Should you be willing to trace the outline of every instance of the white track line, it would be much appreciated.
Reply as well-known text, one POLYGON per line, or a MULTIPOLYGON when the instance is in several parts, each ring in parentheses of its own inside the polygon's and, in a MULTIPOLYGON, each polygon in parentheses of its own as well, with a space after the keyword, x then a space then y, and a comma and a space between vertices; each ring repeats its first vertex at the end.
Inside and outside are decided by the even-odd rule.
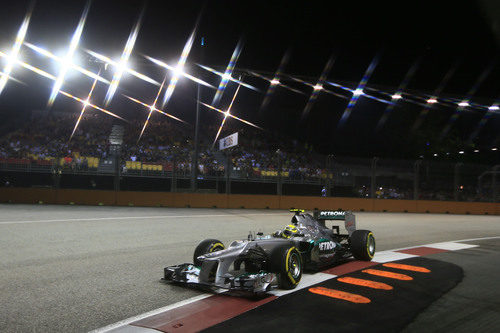
POLYGON ((500 238, 500 236, 492 236, 490 237, 474 238, 469 239, 465 239, 454 241, 455 242, 465 242, 481 240, 496 239, 500 238))
POLYGON ((214 295, 212 294, 203 294, 170 305, 147 312, 133 317, 128 318, 107 326, 91 331, 89 333, 97 333, 108 332, 112 330, 129 324, 143 319, 148 317, 156 315, 161 313, 167 311, 207 298, 214 295))
MULTIPOLYGON (((89 332, 90 333, 104 333, 122 327, 131 323, 172 309, 212 296, 214 294, 204 294, 164 307, 133 317, 121 321, 89 332)), ((292 293, 316 283, 326 280, 324 275, 328 275, 329 278, 334 278, 337 276, 323 273, 317 273, 312 276, 320 274, 318 282, 301 284, 296 288, 292 290, 288 290, 281 294, 278 289, 271 293, 277 296, 281 296, 285 294, 292 293)), ((493 239, 498 239, 500 236, 489 237, 468 239, 446 242, 447 243, 456 243, 468 241, 473 241, 493 239)), ((415 248, 424 246, 427 247, 432 247, 433 244, 427 244, 425 245, 415 246, 384 251, 380 251, 383 253, 391 253, 396 251, 415 248)), ((436 244, 444 244, 442 243, 433 243, 436 244)), ((314 281, 314 278, 309 281, 314 281)))
POLYGON ((379 263, 383 263, 390 262, 398 260, 406 259, 418 256, 416 255, 407 254, 393 251, 379 251, 381 252, 376 252, 372 260, 379 263))
MULTIPOLYGON (((476 238, 464 239, 452 241, 449 242, 451 243, 455 243, 468 242, 481 240, 498 239, 500 238, 500 236, 491 236, 489 237, 484 237, 476 238)), ((386 251, 394 251, 407 250, 416 248, 421 247, 433 247, 431 246, 437 244, 441 244, 444 242, 436 242, 438 243, 433 243, 420 245, 407 247, 400 248, 389 250, 386 251)))
POLYGON ((152 219, 175 218, 192 218, 215 217, 229 217, 234 218, 240 216, 288 216, 291 214, 279 213, 257 213, 253 214, 240 214, 236 215, 228 214, 222 214, 216 215, 212 214, 198 215, 172 215, 150 216, 122 216, 112 217, 90 218, 61 219, 43 220, 36 220, 14 221, 0 221, 0 225, 11 224, 18 224, 41 223, 64 222, 93 221, 109 220, 142 219, 152 219))
POLYGON ((437 243, 432 245, 433 248, 451 251, 454 251, 466 249, 476 247, 478 247, 478 245, 474 245, 461 243, 457 242, 444 242, 442 243, 437 243))

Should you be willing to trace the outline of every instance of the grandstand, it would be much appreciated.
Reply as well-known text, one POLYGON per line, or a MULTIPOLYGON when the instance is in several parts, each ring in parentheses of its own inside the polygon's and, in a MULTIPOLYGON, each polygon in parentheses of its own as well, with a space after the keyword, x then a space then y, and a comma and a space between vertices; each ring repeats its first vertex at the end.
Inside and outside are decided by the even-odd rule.
MULTIPOLYGON (((482 201, 491 201, 498 192, 495 177, 491 172, 492 166, 474 164, 458 165, 454 162, 419 161, 417 170, 415 161, 324 156, 315 152, 310 147, 272 133, 245 128, 240 135, 240 145, 224 153, 212 147, 207 135, 202 131, 198 169, 198 188, 206 190, 212 188, 216 191, 231 191, 237 193, 278 193, 319 195, 322 187, 328 187, 330 195, 400 199, 424 199, 482 201), (234 187, 218 185, 232 180, 234 187), (273 190, 268 186, 275 183, 273 190)), ((190 128, 175 126, 166 119, 152 123, 141 141, 137 143, 137 134, 141 125, 139 121, 126 125, 114 126, 112 120, 88 115, 70 142, 69 136, 75 116, 54 114, 46 117, 34 117, 21 128, 7 133, 0 138, 0 170, 5 183, 13 186, 27 182, 13 180, 20 177, 18 173, 33 173, 49 175, 42 186, 54 186, 58 184, 51 175, 57 174, 66 179, 65 186, 72 187, 69 175, 92 178, 86 183, 95 188, 95 176, 121 177, 121 183, 128 189, 144 190, 153 189, 181 191, 188 188, 192 170, 193 143, 190 139, 190 128), (171 182, 163 187, 141 185, 141 182, 132 181, 131 177, 141 177, 151 179, 167 179, 171 182)), ((228 126, 226 134, 237 130, 228 126)))

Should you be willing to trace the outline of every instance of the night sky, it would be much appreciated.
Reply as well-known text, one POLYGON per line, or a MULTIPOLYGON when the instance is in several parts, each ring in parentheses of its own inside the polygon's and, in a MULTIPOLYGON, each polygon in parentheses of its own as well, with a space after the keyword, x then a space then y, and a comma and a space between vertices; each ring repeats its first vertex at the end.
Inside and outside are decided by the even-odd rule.
MULTIPOLYGON (((487 66, 493 67, 475 93, 471 101, 489 106, 500 96, 500 67, 496 64, 499 38, 496 34, 498 6, 492 1, 437 1, 393 2, 279 1, 96 1, 92 3, 75 61, 96 72, 101 65, 83 51, 88 48, 114 59, 119 58, 132 27, 144 8, 143 22, 130 61, 130 67, 161 82, 166 72, 142 57, 147 54, 174 66, 198 18, 197 38, 186 64, 186 71, 217 86, 221 78, 196 67, 197 62, 223 71, 238 41, 242 40, 244 46, 237 64, 235 74, 246 68, 262 73, 274 73, 287 49, 291 55, 283 72, 315 84, 329 58, 333 56, 335 61, 327 79, 354 88, 377 52, 381 52, 379 63, 367 85, 393 93, 414 61, 421 56, 421 62, 406 90, 419 94, 431 94, 453 64, 458 60, 458 67, 441 95, 463 99, 487 66), (205 42, 203 56, 199 42, 203 35, 205 42)), ((386 105, 361 97, 344 127, 336 126, 349 101, 322 92, 306 118, 300 117, 313 88, 295 82, 290 84, 306 93, 299 95, 282 88, 277 89, 266 109, 258 111, 269 83, 258 78, 244 77, 245 81, 261 89, 261 93, 242 88, 233 108, 234 114, 257 123, 267 131, 277 132, 299 141, 311 143, 318 152, 344 155, 401 157, 412 158, 437 152, 479 149, 483 152, 500 145, 500 116, 494 115, 471 143, 467 139, 486 111, 467 111, 462 113, 445 138, 437 136, 456 109, 449 107, 433 108, 418 132, 410 130, 423 107, 404 103, 397 104, 382 130, 374 131, 386 105)), ((26 40, 56 53, 65 51, 85 5, 85 1, 39 1, 35 5, 26 40)), ((13 76, 27 84, 23 85, 10 81, 0 97, 0 110, 6 122, 18 119, 31 110, 44 110, 53 82, 26 70, 15 67, 13 76)), ((143 108, 123 98, 123 92, 150 104, 159 88, 125 74, 109 109, 125 117, 145 118, 147 114, 143 108)), ((0 16, 0 51, 9 52, 30 1, 8 1, 3 1, 0 16)), ((171 113, 193 124, 196 110, 196 83, 181 78, 167 109, 171 113)), ((70 72, 63 89, 81 97, 86 96, 93 80, 75 72, 70 72)), ((24 47, 20 49, 22 60, 56 75, 58 67, 56 63, 24 47)), ((58 111, 79 112, 79 104, 60 95, 51 109, 58 111)), ((202 108, 203 124, 219 124, 222 116, 202 108)), ((236 83, 229 83, 219 107, 226 108, 236 88, 236 83)), ((210 103, 216 91, 203 87, 201 100, 210 103)), ((95 100, 102 101, 108 87, 100 83, 96 89, 95 100)), ((247 126, 231 119, 231 128, 247 126)), ((491 160, 499 157, 490 152, 484 157, 491 160)), ((112 69, 102 75, 112 78, 112 69)))

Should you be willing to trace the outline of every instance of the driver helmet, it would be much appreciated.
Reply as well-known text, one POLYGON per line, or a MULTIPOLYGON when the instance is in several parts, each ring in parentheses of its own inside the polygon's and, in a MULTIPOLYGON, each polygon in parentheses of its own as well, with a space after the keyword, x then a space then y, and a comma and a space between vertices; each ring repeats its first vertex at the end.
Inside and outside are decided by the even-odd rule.
POLYGON ((298 230, 296 226, 294 225, 287 225, 283 230, 281 234, 282 234, 282 237, 286 238, 290 238, 298 234, 298 230))

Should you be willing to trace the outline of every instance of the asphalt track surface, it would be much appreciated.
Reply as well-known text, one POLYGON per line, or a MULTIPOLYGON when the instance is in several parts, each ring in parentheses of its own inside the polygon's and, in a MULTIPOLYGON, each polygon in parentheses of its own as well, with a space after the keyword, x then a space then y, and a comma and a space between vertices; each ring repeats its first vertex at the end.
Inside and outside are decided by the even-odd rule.
MULTIPOLYGON (((164 266, 191 261, 193 248, 202 238, 218 238, 224 242, 245 238, 249 230, 271 233, 289 223, 291 214, 285 211, 261 210, 191 209, 157 208, 30 205, 0 205, 0 332, 86 332, 146 312, 197 296, 201 292, 161 283, 160 279, 164 266)), ((377 250, 386 250, 439 242, 500 235, 500 217, 493 216, 374 213, 356 213, 358 228, 372 230, 377 238, 377 250)), ((436 311, 422 313, 406 330, 413 332, 421 331, 424 325, 453 316, 469 325, 477 318, 483 318, 495 328, 495 314, 498 318, 498 301, 494 299, 475 307, 476 300, 467 296, 470 292, 490 294, 484 290, 498 290, 498 269, 489 264, 479 275, 471 275, 465 267, 465 281, 431 305, 436 311), (461 305, 468 300, 471 308, 468 313, 461 305), (456 308, 455 313, 448 313, 444 308, 456 308), (466 288, 460 293, 453 293, 460 288, 466 288), (485 310, 488 305, 496 310, 485 310)), ((475 269, 474 263, 484 257, 499 262, 498 242, 490 242, 491 249, 486 248, 464 260, 457 254, 448 255, 451 261, 475 269)))

